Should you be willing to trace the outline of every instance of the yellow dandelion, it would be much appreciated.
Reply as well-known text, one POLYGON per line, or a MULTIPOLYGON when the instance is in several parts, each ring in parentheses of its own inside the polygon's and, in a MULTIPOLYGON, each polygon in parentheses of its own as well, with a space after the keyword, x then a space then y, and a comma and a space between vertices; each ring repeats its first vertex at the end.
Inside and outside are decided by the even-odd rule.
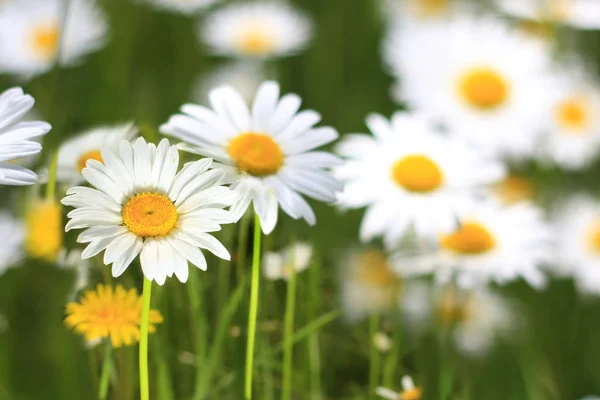
MULTIPOLYGON (((68 303, 66 307, 67 317, 64 322, 69 326, 85 336, 86 342, 110 337, 113 347, 117 348, 123 345, 127 346, 139 341, 140 337, 140 326, 142 306, 142 297, 138 295, 136 289, 127 290, 118 284, 115 289, 110 286, 99 284, 96 291, 90 290, 86 291, 80 303, 74 302, 68 303)), ((163 323, 163 318, 159 311, 151 310, 149 316, 149 333, 156 331, 155 324, 163 323)))
POLYGON ((49 262, 55 262, 63 243, 63 230, 61 208, 59 204, 51 201, 42 201, 34 205, 28 212, 26 216, 26 236, 25 247, 27 252, 31 257, 45 260, 49 262))

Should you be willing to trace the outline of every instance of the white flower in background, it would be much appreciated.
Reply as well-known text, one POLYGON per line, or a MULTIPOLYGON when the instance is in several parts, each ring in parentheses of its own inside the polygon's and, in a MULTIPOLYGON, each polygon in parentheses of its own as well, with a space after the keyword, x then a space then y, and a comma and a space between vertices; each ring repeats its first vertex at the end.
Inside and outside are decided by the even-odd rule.
POLYGON ((379 331, 372 338, 373 344, 375 348, 379 351, 383 353, 389 352, 393 346, 393 342, 389 335, 384 332, 379 331))
POLYGON ((146 0, 158 8, 187 15, 193 15, 199 11, 208 7, 216 3, 221 0, 146 0))
POLYGON ((292 274, 296 274, 305 270, 309 267, 312 257, 313 249, 311 244, 303 242, 298 242, 287 247, 278 252, 268 252, 263 255, 263 261, 264 273, 266 278, 272 280, 282 279, 289 280, 292 274))
POLYGON ((415 386, 413 379, 409 376, 403 376, 401 382, 402 386, 402 390, 399 392, 383 387, 378 387, 376 390, 376 394, 381 397, 385 399, 392 400, 422 400, 422 390, 418 387, 415 386))
POLYGON ((595 30, 600 29, 600 3, 596 0, 496 0, 498 7, 504 12, 515 17, 530 20, 562 24, 585 30, 595 30))
POLYGON ((276 227, 279 205, 286 214, 295 219, 303 218, 311 225, 317 224, 315 214, 300 194, 325 202, 334 202, 336 193, 341 189, 341 183, 330 174, 329 169, 339 164, 340 160, 331 153, 313 150, 333 141, 339 136, 332 127, 313 127, 322 118, 313 110, 298 111, 301 104, 301 98, 294 94, 287 94, 279 98, 280 91, 278 83, 267 81, 260 86, 250 111, 239 93, 229 86, 218 87, 210 93, 211 109, 198 105, 188 104, 181 107, 182 114, 174 115, 160 129, 163 133, 183 140, 180 149, 216 159, 213 168, 227 172, 227 181, 232 182, 231 188, 238 194, 238 199, 230 209, 240 219, 252 201, 261 222, 263 232, 268 235, 276 227))
POLYGON ((113 151, 117 151, 122 140, 130 141, 137 135, 138 129, 132 122, 118 125, 97 127, 82 133, 62 143, 59 149, 58 160, 57 181, 72 184, 76 184, 85 181, 81 171, 86 167, 87 161, 91 159, 102 162, 101 150, 106 147, 113 151))
POLYGON ((255 63, 242 61, 235 61, 209 70, 206 75, 202 76, 197 82, 193 89, 192 100, 197 104, 205 104, 209 102, 209 95, 212 89, 216 87, 227 85, 231 86, 238 91, 244 100, 248 103, 252 101, 259 87, 265 79, 265 75, 260 65, 255 63))
POLYGON ((447 19, 466 11, 468 3, 463 0, 381 0, 382 5, 381 10, 383 15, 390 23, 403 25, 408 24, 422 24, 433 23, 447 19))
POLYGON ((552 266, 559 275, 572 277, 578 289, 584 293, 600 295, 600 202, 590 197, 580 195, 572 198, 558 211, 553 219, 555 231, 555 236, 557 240, 552 266))
POLYGON ((589 165, 600 154, 600 86, 594 78, 580 67, 581 63, 572 63, 569 68, 561 71, 553 77, 554 86, 547 90, 552 101, 546 113, 546 117, 540 120, 543 131, 537 154, 539 160, 544 163, 553 163, 565 169, 580 169, 589 165))
POLYGON ((212 160, 206 159, 186 164, 178 174, 179 151, 164 138, 157 147, 139 137, 134 145, 127 141, 121 141, 118 153, 106 148, 101 152, 103 163, 90 159, 82 174, 95 189, 79 186, 71 188, 61 203, 76 208, 67 215, 70 219, 66 226, 66 230, 87 228, 78 237, 79 243, 89 243, 82 255, 85 260, 104 251, 104 264, 112 264, 112 274, 116 277, 121 275, 139 254, 143 275, 161 285, 174 273, 181 282, 186 282, 188 277, 188 261, 204 271, 207 267, 206 260, 200 248, 206 249, 222 259, 230 259, 228 251, 210 232, 219 231, 221 223, 233 223, 234 217, 222 207, 230 206, 236 195, 227 188, 219 185, 225 173, 219 170, 208 171, 212 160))
POLYGON ((531 155, 534 151, 541 118, 545 118, 545 101, 547 96, 546 71, 549 60, 545 47, 521 34, 511 30, 500 21, 490 18, 476 19, 458 18, 449 22, 408 29, 391 29, 385 44, 383 54, 392 74, 401 82, 394 87, 393 97, 400 102, 407 102, 409 106, 427 113, 459 135, 463 135, 469 140, 501 156, 520 157, 531 155))
POLYGON ((356 322, 373 313, 380 313, 389 311, 395 308, 402 282, 393 270, 385 254, 379 250, 370 249, 350 252, 341 266, 341 299, 344 315, 349 322, 356 322))
POLYGON ((0 71, 30 77, 49 71, 53 66, 57 58, 60 65, 69 66, 79 63, 86 54, 93 52, 104 46, 108 29, 107 18, 93 0, 72 0, 68 2, 60 0, 22 0, 4 2, 0 7, 0 71), (60 34, 64 27, 64 34, 60 34), (64 8, 68 3, 68 9, 64 8))
POLYGON ((85 288, 89 286, 90 264, 89 259, 82 259, 82 250, 78 249, 72 249, 69 251, 63 248, 59 253, 55 264, 60 268, 75 271, 76 277, 70 298, 74 299, 77 293, 85 288))
POLYGON ((239 57, 275 57, 293 55, 304 49, 308 44, 312 35, 312 24, 309 18, 303 13, 284 3, 270 2, 252 2, 254 3, 231 4, 216 10, 199 24, 198 33, 199 37, 210 49, 215 54, 239 57))
POLYGON ((441 231, 449 231, 455 228, 458 217, 467 210, 475 193, 485 191, 485 185, 490 185, 503 178, 504 168, 501 163, 488 157, 482 152, 469 146, 461 139, 439 132, 429 120, 420 115, 396 112, 389 121, 379 115, 374 114, 367 117, 366 122, 373 135, 359 134, 345 135, 335 150, 348 161, 334 171, 336 176, 345 182, 344 190, 337 198, 342 207, 353 208, 368 207, 360 229, 360 239, 367 242, 378 235, 383 235, 387 248, 394 247, 413 226, 420 237, 433 238, 441 231))
POLYGON ((37 175, 28 169, 11 162, 37 154, 42 150, 42 145, 34 140, 44 135, 52 128, 48 123, 36 121, 22 121, 23 117, 31 110, 35 101, 30 95, 25 95, 21 88, 12 88, 0 94, 0 185, 31 185, 37 181, 37 175))
POLYGON ((14 218, 10 212, 0 211, 0 238, 2 245, 0 248, 0 275, 2 275, 7 269, 20 261, 23 256, 23 244, 25 240, 25 227, 23 222, 14 218))
POLYGON ((412 257, 408 257, 400 252, 393 257, 394 264, 402 273, 410 275, 434 273, 438 281, 445 282, 455 279, 459 287, 472 288, 492 281, 502 284, 522 278, 533 287, 540 288, 545 284, 545 278, 541 270, 541 264, 549 260, 551 249, 550 243, 551 233, 549 227, 543 222, 541 211, 527 203, 519 203, 505 207, 498 202, 490 200, 479 202, 463 216, 457 229, 449 234, 442 233, 438 236, 437 250, 412 257))

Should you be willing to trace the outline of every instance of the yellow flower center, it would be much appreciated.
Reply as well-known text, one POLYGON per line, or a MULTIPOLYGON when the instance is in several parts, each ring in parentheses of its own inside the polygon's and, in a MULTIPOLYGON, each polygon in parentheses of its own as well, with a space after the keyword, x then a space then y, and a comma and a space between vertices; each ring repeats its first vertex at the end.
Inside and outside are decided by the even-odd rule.
POLYGON ((381 252, 377 250, 368 250, 359 255, 358 266, 359 264, 358 279, 363 282, 373 286, 383 286, 394 285, 397 283, 398 279, 397 275, 392 271, 385 255, 381 252))
POLYGON ((430 192, 436 189, 442 184, 443 178, 441 170, 435 162, 426 156, 422 155, 410 155, 401 159, 395 163, 392 169, 392 177, 397 184, 409 191, 423 193, 430 192))
POLYGON ((441 322, 445 325, 449 326, 466 321, 474 314, 475 303, 470 299, 460 299, 456 289, 448 289, 443 293, 438 307, 438 311, 441 322))
POLYGON ((563 21, 567 19, 572 13, 573 3, 572 5, 572 0, 548 0, 548 7, 546 11, 550 20, 554 20, 563 21))
POLYGON ((100 150, 92 150, 82 155, 77 162, 77 168, 80 173, 86 166, 87 161, 91 159, 96 160, 102 163, 103 161, 100 150))
POLYGON ((555 117, 561 127, 569 131, 584 131, 589 125, 591 116, 591 112, 589 104, 586 98, 582 96, 574 96, 559 103, 555 109, 555 117))
POLYGON ((476 222, 467 222, 462 224, 462 226, 449 235, 442 235, 440 242, 440 246, 455 253, 469 255, 481 254, 491 250, 495 247, 495 240, 491 233, 482 225, 476 222))
POLYGON ((499 72, 487 67, 477 67, 463 74, 459 80, 459 92, 461 96, 466 102, 469 105, 480 110, 489 111, 497 108, 503 104, 508 98, 510 89, 507 81, 499 72))
POLYGON ((511 175, 496 185, 494 189, 497 196, 506 204, 512 204, 524 201, 530 200, 534 197, 535 189, 532 183, 528 180, 519 176, 511 175))
POLYGON ((242 53, 250 55, 260 55, 270 53, 274 47, 274 39, 269 35, 268 31, 261 26, 251 26, 240 35, 237 46, 242 53))
POLYGON ((56 53, 58 47, 60 36, 60 32, 58 26, 55 24, 44 24, 36 27, 34 30, 32 37, 32 46, 35 53, 44 59, 51 59, 56 53))
POLYGON ((45 260, 49 262, 55 262, 63 243, 63 230, 61 209, 59 204, 52 202, 40 202, 31 208, 26 215, 26 227, 27 231, 25 245, 26 251, 31 257, 45 260))
POLYGON ((240 170, 254 176, 264 176, 276 173, 282 167, 284 160, 284 155, 278 144, 269 136, 264 134, 252 132, 248 132, 235 137, 230 143, 227 150, 231 158, 240 170))
POLYGON ((590 224, 590 227, 588 231, 588 243, 591 250, 597 253, 600 253, 600 217, 590 224))
POLYGON ((443 14, 447 10, 448 6, 448 0, 412 0, 413 7, 418 15, 422 17, 432 17, 437 16, 443 14))
POLYGON ((405 391, 403 391, 400 395, 399 400, 421 400, 422 396, 422 391, 420 388, 416 387, 409 390, 405 391))
POLYGON ((144 238, 166 236, 175 226, 178 220, 178 214, 175 206, 168 197, 157 193, 141 193, 131 198, 124 206, 122 212, 122 216, 124 223, 130 231, 139 236, 144 238))

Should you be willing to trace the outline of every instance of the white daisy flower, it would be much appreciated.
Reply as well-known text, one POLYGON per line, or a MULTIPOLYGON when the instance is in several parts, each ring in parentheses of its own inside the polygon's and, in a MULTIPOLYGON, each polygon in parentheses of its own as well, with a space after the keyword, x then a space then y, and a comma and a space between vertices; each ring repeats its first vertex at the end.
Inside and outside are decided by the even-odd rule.
POLYGON ((522 19, 563 24, 586 30, 595 30, 600 29, 600 3, 596 0, 496 0, 498 7, 506 13, 522 19))
POLYGON ((86 166, 88 160, 92 159, 102 162, 101 151, 105 147, 116 152, 122 140, 130 141, 138 134, 138 128, 132 123, 127 123, 118 125, 97 127, 82 133, 62 143, 59 149, 58 160, 57 180, 60 182, 65 182, 73 185, 85 181, 82 171, 86 166))
POLYGON ((498 155, 516 157, 531 155, 534 151, 540 120, 544 117, 546 90, 545 72, 548 64, 547 51, 538 42, 509 29, 498 20, 489 18, 478 19, 458 18, 448 22, 409 29, 392 29, 385 43, 383 54, 392 74, 401 82, 394 88, 393 97, 400 102, 407 102, 409 106, 427 113, 457 133, 498 155))
POLYGON ((570 199, 555 216, 554 221, 555 236, 557 240, 552 266, 559 275, 566 276, 572 276, 578 289, 583 293, 600 295, 600 202, 587 196, 577 196, 570 199))
POLYGON ((5 2, 0 9, 0 40, 3 44, 0 48, 0 71, 30 77, 49 71, 53 67, 57 57, 59 65, 70 66, 79 63, 86 54, 93 52, 104 46, 108 29, 108 25, 106 17, 93 0, 72 0, 68 2, 60 0, 22 0, 5 2), (64 25, 64 34, 61 38, 61 30, 64 25))
POLYGON ((381 9, 383 17, 393 24, 423 24, 441 21, 452 17, 458 14, 466 12, 469 4, 462 0, 381 0, 382 5, 381 9))
POLYGON ((265 75, 260 64, 241 61, 236 61, 212 69, 204 76, 199 79, 193 89, 192 100, 198 104, 204 104, 210 101, 209 96, 212 89, 216 87, 227 85, 231 86, 238 91, 244 100, 248 103, 252 101, 259 87, 265 79, 265 75))
POLYGON ((554 163, 565 169, 580 169, 590 164, 600 154, 600 86, 592 76, 579 67, 580 63, 572 63, 569 68, 558 73, 554 78, 554 85, 550 92, 552 100, 547 110, 546 117, 540 120, 544 131, 537 155, 540 161, 544 163, 554 163))
POLYGON ((292 55, 298 53, 306 47, 312 37, 312 24, 309 18, 303 13, 284 3, 268 2, 251 2, 253 3, 232 4, 223 7, 209 15, 199 26, 198 33, 199 37, 215 54, 239 57, 276 57, 292 55))
POLYGON ((460 288, 472 288, 491 281, 502 284, 522 278, 533 287, 540 288, 545 284, 545 278, 541 270, 541 265, 549 260, 551 251, 550 240, 550 228, 543 222, 541 212, 528 203, 519 203, 504 207, 498 202, 490 200, 478 203, 462 216, 459 226, 451 233, 438 235, 437 250, 430 253, 409 257, 399 252, 392 258, 399 271, 408 275, 435 273, 436 278, 443 283, 455 279, 460 288))
POLYGON ((0 275, 4 273, 7 269, 20 261, 23 256, 23 245, 26 233, 24 223, 14 218, 10 213, 2 211, 0 214, 0 239, 2 243, 0 247, 0 275))
POLYGON ((187 15, 192 15, 203 9, 204 9, 216 3, 221 0, 146 0, 158 8, 170 11, 187 15))
POLYGON ((376 390, 376 394, 381 397, 385 399, 392 400, 422 400, 422 389, 415 386, 413 379, 409 376, 404 375, 401 380, 402 390, 399 392, 383 387, 378 387, 376 390))
POLYGON ((41 153, 42 145, 34 140, 44 135, 52 128, 48 123, 36 121, 21 122, 24 115, 30 111, 35 101, 30 95, 25 95, 21 88, 12 88, 0 94, 0 185, 31 185, 37 181, 37 175, 28 169, 10 162, 26 157, 41 153))
POLYGON ((104 264, 112 264, 112 273, 114 277, 120 276, 139 254, 143 275, 161 285, 174 273, 181 282, 186 282, 188 277, 188 261, 205 271, 207 266, 201 247, 224 259, 231 259, 227 249, 208 232, 220 231, 220 224, 234 222, 233 216, 222 208, 231 205, 236 195, 227 188, 219 185, 225 173, 220 170, 207 171, 213 160, 206 159, 186 164, 178 174, 179 151, 164 138, 157 147, 139 137, 134 145, 127 141, 122 141, 117 154, 107 147, 102 150, 103 163, 93 159, 89 159, 82 175, 95 189, 79 186, 71 188, 61 203, 76 208, 67 215, 70 219, 66 226, 66 230, 87 228, 78 238, 79 243, 89 243, 81 257, 87 259, 104 251, 104 264))
POLYGON ((181 107, 182 114, 172 116, 169 121, 160 128, 161 132, 185 141, 179 146, 183 150, 214 158, 213 168, 226 171, 228 180, 233 183, 231 187, 240 196, 230 209, 240 219, 252 201, 265 234, 271 233, 277 224, 279 204, 285 213, 295 219, 304 218, 311 226, 316 223, 315 213, 300 194, 325 202, 333 202, 337 191, 341 190, 341 183, 331 176, 328 169, 339 164, 340 159, 326 152, 313 150, 335 140, 339 136, 332 127, 313 127, 321 119, 319 114, 311 110, 298 112, 302 100, 296 94, 287 94, 279 99, 279 84, 269 81, 262 84, 259 88, 250 111, 240 94, 231 87, 225 86, 213 90, 209 96, 213 109, 191 104, 181 107))
POLYGON ((504 167, 499 162, 492 159, 449 134, 441 134, 429 120, 420 115, 396 112, 389 121, 379 115, 374 114, 367 117, 366 123, 373 135, 360 134, 346 135, 337 147, 337 152, 347 158, 347 162, 335 170, 336 176, 346 183, 344 190, 338 197, 340 206, 351 208, 368 207, 360 229, 360 239, 365 242, 383 234, 387 248, 394 247, 413 225, 420 237, 433 238, 440 232, 454 229, 457 219, 471 203, 473 194, 502 178, 504 174, 504 167))
POLYGON ((297 242, 285 248, 278 252, 266 252, 263 256, 264 273, 266 278, 272 280, 276 280, 280 279, 289 280, 292 273, 297 274, 305 270, 309 267, 312 257, 313 249, 311 244, 304 242, 297 242))

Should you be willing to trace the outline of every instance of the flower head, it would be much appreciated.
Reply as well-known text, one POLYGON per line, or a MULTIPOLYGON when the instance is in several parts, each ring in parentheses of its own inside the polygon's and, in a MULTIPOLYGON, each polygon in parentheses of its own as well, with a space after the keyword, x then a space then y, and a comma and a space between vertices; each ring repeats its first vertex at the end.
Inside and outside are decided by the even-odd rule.
POLYGON ((219 1, 220 0, 144 0, 149 2, 158 8, 182 14, 188 15, 192 15, 201 10, 210 6, 219 1))
MULTIPOLYGON (((89 290, 85 292, 80 302, 71 302, 67 304, 66 309, 67 316, 64 322, 70 327, 84 336, 87 342, 109 337, 114 348, 133 344, 139 341, 142 304, 142 297, 138 295, 135 289, 126 290, 119 284, 115 288, 99 284, 96 291, 89 290)), ((156 330, 155 325, 164 322, 160 312, 156 310, 150 310, 149 319, 149 333, 156 330)))
POLYGON ((402 376, 402 391, 398 393, 390 389, 382 387, 378 387, 376 390, 377 395, 383 398, 390 400, 422 400, 422 389, 414 385, 413 379, 409 376, 402 376))
POLYGON ((289 280, 292 273, 296 274, 308 268, 312 258, 313 248, 309 243, 299 242, 287 247, 278 252, 268 252, 264 254, 263 259, 264 273, 266 278, 273 280, 280 279, 289 280))
POLYGON ((600 29, 600 4, 594 0, 495 0, 498 6, 502 11, 519 18, 547 23, 557 23, 585 30, 596 30, 600 29))
POLYGON ((56 261, 63 244, 63 230, 61 206, 53 201, 39 201, 28 210, 25 221, 26 223, 26 233, 25 248, 29 256, 51 262, 56 261))

